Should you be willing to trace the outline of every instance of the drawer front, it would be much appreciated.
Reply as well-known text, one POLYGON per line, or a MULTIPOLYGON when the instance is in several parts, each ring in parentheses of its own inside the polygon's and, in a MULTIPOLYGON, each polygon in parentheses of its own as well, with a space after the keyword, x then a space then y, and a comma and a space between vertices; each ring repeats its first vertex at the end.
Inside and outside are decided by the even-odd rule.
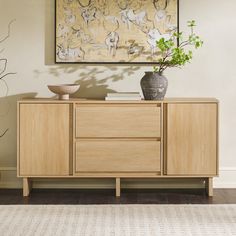
POLYGON ((76 172, 142 172, 160 172, 160 142, 156 141, 138 141, 116 140, 87 140, 76 142, 76 172))
POLYGON ((86 106, 78 105, 76 108, 76 138, 97 137, 116 137, 120 138, 131 137, 160 137, 160 121, 161 117, 160 112, 160 107, 154 106, 155 105, 147 106, 149 105, 141 106, 86 106))

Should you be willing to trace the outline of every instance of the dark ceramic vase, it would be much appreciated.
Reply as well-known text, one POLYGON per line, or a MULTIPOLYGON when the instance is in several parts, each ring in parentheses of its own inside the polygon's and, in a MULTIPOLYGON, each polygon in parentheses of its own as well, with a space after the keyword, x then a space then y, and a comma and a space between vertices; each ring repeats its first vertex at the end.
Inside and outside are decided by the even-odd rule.
POLYGON ((144 96, 145 100, 163 100, 165 96, 167 89, 168 85, 168 81, 166 77, 156 72, 145 72, 145 74, 143 78, 141 80, 141 86, 144 96))

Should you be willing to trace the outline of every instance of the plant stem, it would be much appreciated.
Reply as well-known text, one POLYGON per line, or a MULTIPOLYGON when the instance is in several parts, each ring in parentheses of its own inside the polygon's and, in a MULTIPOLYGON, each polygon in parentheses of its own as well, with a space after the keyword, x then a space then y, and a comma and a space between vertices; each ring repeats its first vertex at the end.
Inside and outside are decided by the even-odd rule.
POLYGON ((10 37, 10 32, 11 24, 15 21, 17 21, 15 19, 11 21, 8 25, 8 32, 7 36, 5 36, 2 40, 1 38, 0 43, 4 42, 4 41, 10 37))
POLYGON ((0 77, 0 81, 1 80, 5 77, 9 75, 15 75, 17 73, 8 73, 4 75, 5 76, 0 77))
POLYGON ((9 129, 5 130, 3 134, 0 135, 0 139, 1 138, 7 133, 9 129))

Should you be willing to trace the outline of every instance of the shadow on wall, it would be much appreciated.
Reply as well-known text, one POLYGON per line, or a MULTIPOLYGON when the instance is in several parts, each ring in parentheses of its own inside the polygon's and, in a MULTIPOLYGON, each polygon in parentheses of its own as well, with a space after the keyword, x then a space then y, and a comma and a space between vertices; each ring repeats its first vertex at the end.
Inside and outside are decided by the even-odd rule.
POLYGON ((17 134, 16 136, 17 128, 17 101, 22 98, 31 98, 35 97, 38 93, 26 93, 22 94, 19 94, 11 96, 4 97, 0 97, 0 133, 4 132, 5 130, 9 128, 8 132, 0 139, 0 166, 16 166, 16 146, 17 134))
POLYGON ((8 122, 12 123, 7 125, 10 127, 14 127, 16 123, 17 102, 17 101, 23 98, 32 98, 36 97, 37 93, 23 93, 25 94, 20 94, 9 96, 4 97, 0 97, 0 121, 1 119, 0 126, 0 132, 5 129, 7 128, 3 121, 4 120, 8 121, 7 124, 8 122))
POLYGON ((3 130, 8 128, 9 127, 15 127, 16 125, 16 121, 17 105, 17 101, 23 98, 32 98, 36 97, 37 93, 27 93, 23 94, 19 94, 5 97, 0 97, 0 121, 1 119, 0 126, 0 132, 3 130), (7 122, 2 122, 5 120, 7 122))
MULTIPOLYGON (((50 74, 54 77, 61 78, 59 77, 68 75, 68 79, 70 77, 69 75, 73 74, 77 79, 73 82, 80 85, 80 89, 77 93, 72 96, 75 98, 85 98, 100 99, 104 99, 107 93, 116 91, 109 88, 109 84, 113 82, 114 83, 128 78, 135 74, 139 69, 140 71, 140 66, 130 66, 106 65, 91 65, 91 66, 75 64, 61 64, 54 66, 49 68, 49 69, 46 73, 50 74)), ((36 76, 39 77, 43 73, 35 69, 36 76)))
POLYGON ((87 98, 85 97, 96 98, 104 98, 108 92, 117 92, 108 88, 109 81, 110 82, 117 82, 117 81, 125 79, 132 75, 141 68, 138 66, 123 67, 115 66, 108 66, 110 67, 105 67, 105 71, 100 70, 100 68, 93 68, 86 71, 88 72, 82 72, 79 74, 79 78, 80 79, 75 82, 76 83, 80 85, 80 89, 77 94, 73 95, 76 97, 87 98), (97 79, 98 75, 103 73, 107 71, 109 71, 107 76, 104 76, 104 78, 99 80, 97 79))

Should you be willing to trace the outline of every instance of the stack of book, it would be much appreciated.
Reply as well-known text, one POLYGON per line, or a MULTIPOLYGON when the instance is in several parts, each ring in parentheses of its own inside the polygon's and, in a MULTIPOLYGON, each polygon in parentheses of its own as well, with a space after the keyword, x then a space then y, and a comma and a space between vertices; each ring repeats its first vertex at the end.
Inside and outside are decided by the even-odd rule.
POLYGON ((109 101, 124 100, 131 100, 135 101, 136 100, 140 100, 142 99, 140 93, 138 92, 118 92, 116 93, 108 93, 105 99, 105 100, 109 101))

